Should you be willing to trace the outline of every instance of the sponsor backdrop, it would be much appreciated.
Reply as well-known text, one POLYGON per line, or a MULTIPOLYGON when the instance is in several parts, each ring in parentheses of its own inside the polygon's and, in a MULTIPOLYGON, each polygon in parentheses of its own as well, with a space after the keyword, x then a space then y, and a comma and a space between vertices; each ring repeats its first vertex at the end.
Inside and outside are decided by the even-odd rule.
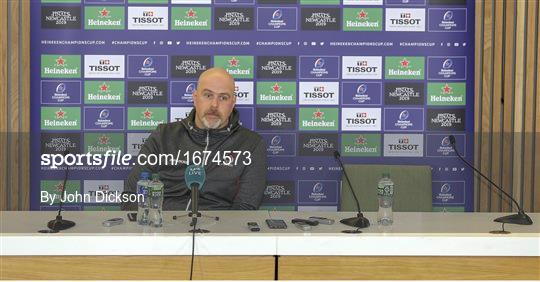
MULTIPOLYGON (((281 210, 339 210, 341 170, 332 156, 339 149, 346 163, 416 165, 431 165, 433 173, 433 210, 471 211, 473 207, 473 176, 454 155, 447 136, 455 134, 461 154, 472 161, 473 152, 474 1, 458 0, 42 0, 31 2, 31 70, 32 166, 31 209, 52 209, 39 198, 42 192, 57 193, 65 171, 41 166, 39 153, 103 153, 111 149, 136 155, 150 133, 158 124, 180 120, 190 112, 197 77, 205 70, 214 66, 223 67, 236 78, 237 105, 243 126, 259 132, 267 143, 269 181, 264 196, 263 208, 281 210)), ((118 209, 118 204, 100 201, 99 195, 121 191, 130 167, 115 165, 107 168, 81 166, 71 167, 67 191, 72 194, 83 193, 91 195, 90 202, 67 204, 67 209, 81 210, 118 209)))

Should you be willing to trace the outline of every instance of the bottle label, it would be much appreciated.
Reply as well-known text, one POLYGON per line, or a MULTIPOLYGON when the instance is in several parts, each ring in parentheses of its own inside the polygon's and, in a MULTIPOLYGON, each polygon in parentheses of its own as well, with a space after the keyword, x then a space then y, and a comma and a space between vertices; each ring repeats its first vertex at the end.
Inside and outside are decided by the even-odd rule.
POLYGON ((138 194, 147 195, 148 195, 148 187, 143 185, 141 186, 139 186, 138 189, 138 194))
POLYGON ((384 186, 378 186, 378 195, 381 196, 385 196, 392 197, 394 193, 394 189, 393 185, 386 185, 384 186))
POLYGON ((151 188, 151 192, 150 192, 152 197, 161 197, 163 193, 163 187, 161 186, 155 186, 151 188))

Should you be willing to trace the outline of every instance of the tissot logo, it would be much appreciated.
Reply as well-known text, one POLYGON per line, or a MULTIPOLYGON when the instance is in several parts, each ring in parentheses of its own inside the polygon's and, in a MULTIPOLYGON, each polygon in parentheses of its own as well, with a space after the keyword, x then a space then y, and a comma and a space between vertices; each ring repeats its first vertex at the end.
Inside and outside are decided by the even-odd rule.
POLYGON ((258 56, 257 59, 257 78, 285 78, 296 79, 296 64, 297 58, 292 56, 281 56, 277 57, 265 56, 258 56))
POLYGON ((263 200, 264 203, 296 203, 296 189, 293 181, 269 181, 267 184, 263 194, 264 195, 263 200))
POLYGON ((263 133, 264 134, 260 134, 266 142, 267 150, 267 156, 295 156, 296 144, 296 135, 293 133, 268 134, 267 134, 263 133))
POLYGON ((198 78, 202 72, 210 68, 210 64, 211 58, 210 56, 171 56, 171 73, 172 77, 181 78, 198 78))
POLYGON ((257 129, 262 130, 294 130, 296 121, 296 108, 257 108, 256 111, 257 125, 257 129))
POLYGON ((300 156, 332 156, 334 151, 338 149, 338 134, 299 134, 298 152, 300 156))
MULTIPOLYGON (((113 195, 116 193, 122 193, 124 189, 124 180, 84 180, 84 194, 89 196, 89 200, 84 203, 102 203, 107 195, 111 194, 113 195)), ((120 204, 120 202, 113 201, 112 203, 120 204)), ((114 199, 116 197, 110 197, 114 199)))
POLYGON ((63 154, 66 150, 73 154, 81 153, 81 135, 78 133, 41 133, 41 154, 63 154))
POLYGON ((444 110, 432 109, 428 109, 427 116, 427 124, 428 130, 433 131, 465 131, 465 109, 448 109, 444 110))
POLYGON ((124 59, 124 55, 85 55, 84 58, 85 78, 125 78, 124 59))
POLYGON ((301 8, 301 19, 302 21, 301 26, 302 30, 339 30, 341 25, 340 8, 301 8))
MULTIPOLYGON (((193 94, 196 89, 197 82, 193 81, 172 81, 170 91, 170 104, 178 104, 193 105, 193 94)), ((238 99, 237 102, 238 104, 238 99)))
POLYGON ((300 82, 299 101, 299 105, 339 105, 339 82, 300 82))
POLYGON ((128 133, 127 136, 127 153, 133 155, 131 156, 135 156, 138 155, 140 150, 142 146, 146 141, 150 134, 151 133, 128 133))
POLYGON ((424 131, 424 109, 420 108, 384 108, 384 127, 385 131, 424 131))
POLYGON ((128 7, 128 29, 133 30, 168 30, 168 7, 128 7))
POLYGON ((191 107, 171 107, 170 114, 170 122, 177 122, 188 117, 190 113, 193 108, 191 107))
POLYGON ((41 81, 41 104, 79 104, 81 101, 81 82, 77 81, 41 81))
POLYGON ((53 29, 81 29, 81 7, 59 6, 41 6, 41 28, 46 29, 48 28, 53 29))
POLYGON ((342 56, 342 79, 381 79, 382 75, 382 57, 370 56, 363 57, 347 56, 342 56))
POLYGON ((425 31, 425 9, 414 9, 392 8, 387 8, 386 11, 386 26, 385 24, 386 31, 398 31, 421 32, 425 31))
POLYGON ((234 93, 236 97, 236 104, 239 105, 252 105, 254 102, 254 93, 253 91, 254 87, 254 83, 251 81, 239 81, 235 82, 235 89, 234 93))
POLYGON ((307 204, 320 203, 335 204, 337 203, 338 183, 337 181, 319 180, 311 181, 303 180, 299 180, 299 190, 298 200, 299 204, 307 204))
POLYGON ((154 82, 142 81, 128 81, 128 104, 164 104, 168 103, 167 81, 154 82))
POLYGON ((342 131, 381 131, 381 108, 342 108, 342 131))
POLYGON ((423 134, 384 134, 384 157, 423 157, 423 134))
POLYGON ((226 8, 216 7, 214 10, 214 25, 216 30, 252 30, 254 26, 254 12, 253 8, 226 8))
POLYGON ((387 82, 389 83, 385 83, 385 104, 390 105, 423 105, 425 93, 424 88, 424 83, 416 83, 403 82, 393 83, 387 82))

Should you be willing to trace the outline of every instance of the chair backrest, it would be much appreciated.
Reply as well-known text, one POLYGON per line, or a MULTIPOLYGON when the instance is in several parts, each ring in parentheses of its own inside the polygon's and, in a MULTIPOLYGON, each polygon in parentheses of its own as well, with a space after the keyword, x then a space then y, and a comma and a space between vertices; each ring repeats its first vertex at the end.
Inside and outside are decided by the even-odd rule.
MULTIPOLYGON (((377 185, 383 173, 390 173, 390 176, 394 183, 394 199, 393 210, 398 211, 405 212, 409 211, 413 212, 432 211, 432 176, 430 166, 394 165, 344 165, 346 169, 363 211, 378 211, 377 190, 377 185)), ((342 178, 341 201, 341 211, 356 211, 356 205, 348 184, 343 174, 342 178)))

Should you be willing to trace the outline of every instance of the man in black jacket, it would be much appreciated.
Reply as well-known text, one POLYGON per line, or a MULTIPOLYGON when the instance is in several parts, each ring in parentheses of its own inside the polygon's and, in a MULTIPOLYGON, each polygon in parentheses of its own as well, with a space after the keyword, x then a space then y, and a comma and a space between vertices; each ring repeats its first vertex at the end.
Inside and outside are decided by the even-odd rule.
MULTIPOLYGON (((190 191, 186 185, 184 175, 188 154, 191 164, 199 159, 192 158, 194 155, 205 156, 201 152, 212 151, 205 164, 206 180, 200 192, 199 210, 218 210, 235 209, 249 210, 258 209, 266 186, 266 145, 263 139, 256 133, 239 125, 239 113, 235 108, 236 98, 234 94, 235 86, 233 77, 222 68, 213 68, 203 72, 199 78, 197 89, 193 94, 194 107, 189 116, 181 121, 159 125, 142 146, 139 154, 169 154, 182 156, 179 164, 149 166, 135 165, 125 183, 125 191, 136 192, 136 186, 140 173, 144 170, 154 173, 159 173, 160 180, 164 183, 164 199, 163 210, 185 210, 190 198, 190 191)), ((136 202, 122 205, 122 209, 136 209, 136 202)))

